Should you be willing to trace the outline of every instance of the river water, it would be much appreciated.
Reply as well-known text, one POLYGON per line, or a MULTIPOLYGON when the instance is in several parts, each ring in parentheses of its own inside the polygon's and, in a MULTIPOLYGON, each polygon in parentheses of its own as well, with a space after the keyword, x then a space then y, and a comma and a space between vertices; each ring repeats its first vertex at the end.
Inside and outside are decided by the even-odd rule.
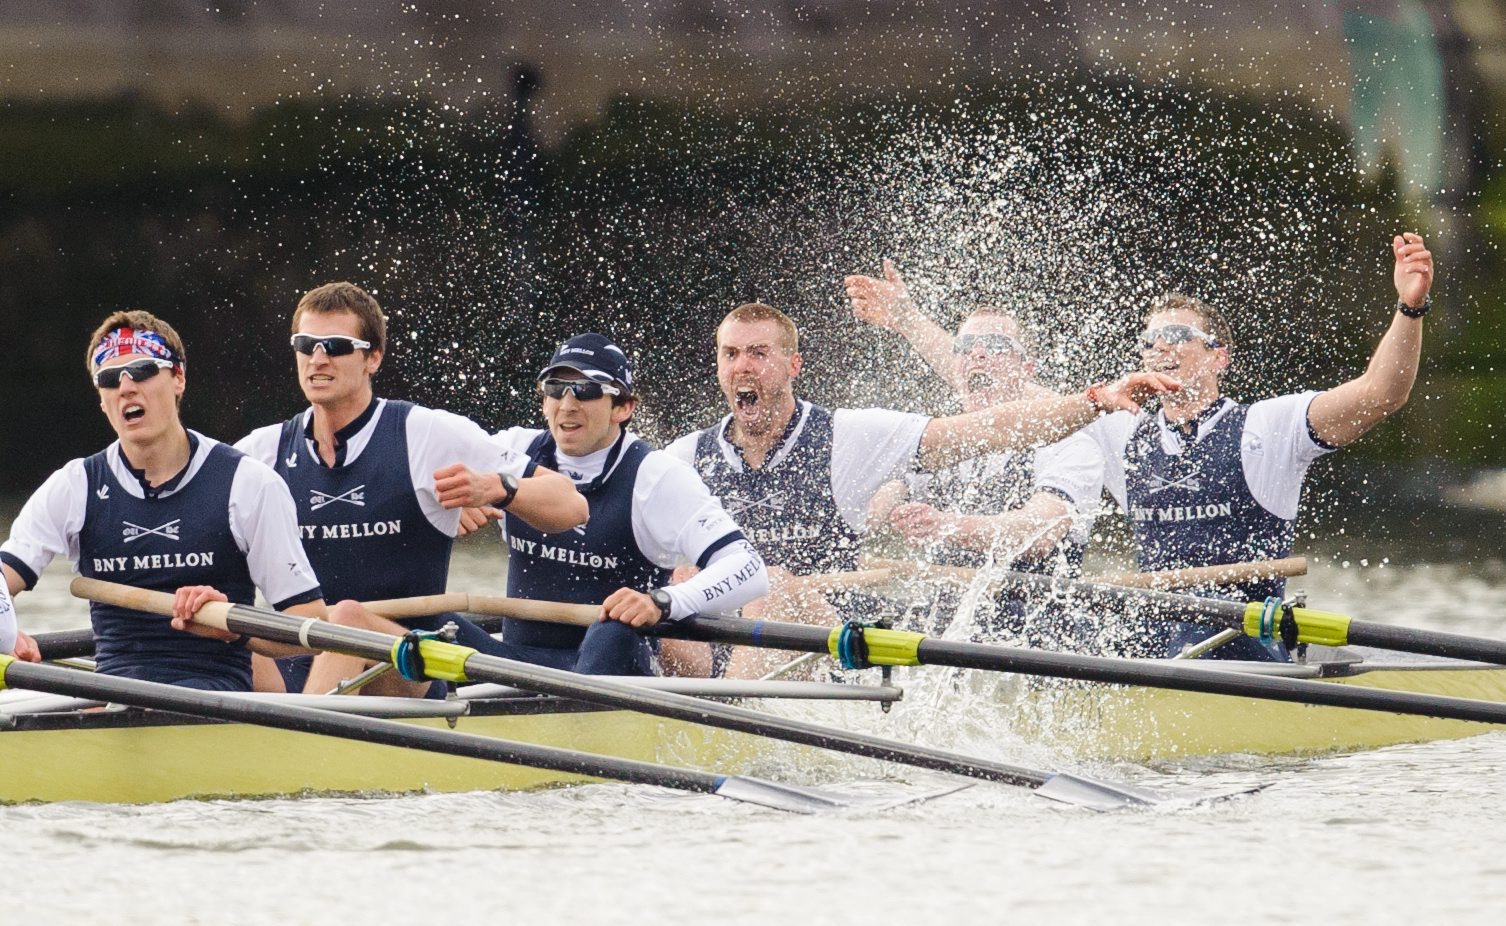
MULTIPOLYGON (((152 806, 67 804, 0 807, 9 922, 208 923, 276 924, 437 920, 623 923, 682 922, 930 923, 949 922, 1498 922, 1506 897, 1506 862, 1498 838, 1506 830, 1505 731, 1464 740, 1388 748, 1358 754, 1275 760, 1238 756, 1149 767, 1094 763, 1012 733, 967 741, 969 751, 1016 764, 1078 772, 1170 790, 1202 792, 1269 783, 1259 794, 1189 808, 1098 813, 1051 804, 1023 790, 989 784, 898 809, 801 817, 704 796, 681 796, 645 787, 605 784, 534 793, 480 793, 373 798, 184 802, 152 806)), ((1316 606, 1360 617, 1499 636, 1506 582, 1499 560, 1407 564, 1409 544, 1385 540, 1377 547, 1351 540, 1341 547, 1309 550, 1320 559, 1302 584, 1316 606)), ((19 605, 25 626, 40 630, 79 626, 85 610, 66 596, 68 566, 55 564, 19 605)), ((891 769, 841 759, 833 786, 867 794, 934 788, 945 782, 931 773, 891 769)), ((459 546, 451 586, 480 591, 496 572, 495 551, 474 540, 459 546)), ((914 730, 904 702, 869 729, 914 730)), ((805 769, 776 767, 759 773, 800 781, 805 769)))

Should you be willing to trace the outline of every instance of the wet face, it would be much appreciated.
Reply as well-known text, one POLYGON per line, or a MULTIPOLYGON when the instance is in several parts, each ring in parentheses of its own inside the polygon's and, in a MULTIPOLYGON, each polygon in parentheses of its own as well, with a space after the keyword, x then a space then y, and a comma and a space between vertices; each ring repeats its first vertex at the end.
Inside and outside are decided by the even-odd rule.
POLYGON ((1035 373, 1034 363, 1023 351, 1022 330, 1017 320, 1006 315, 980 314, 968 317, 959 328, 954 348, 971 341, 957 356, 963 387, 962 395, 965 411, 974 411, 1020 398, 1022 387, 1029 382, 1035 373), (1009 338, 1018 348, 1003 343, 1000 338, 1009 338))
POLYGON ((801 367, 800 355, 785 348, 781 342, 782 330, 777 321, 767 319, 758 321, 727 321, 719 329, 717 337, 717 371, 719 384, 740 432, 751 437, 766 435, 777 427, 781 428, 794 407, 793 382, 801 367))
MULTIPOLYGON (((322 347, 316 346, 312 354, 295 353, 299 384, 311 405, 333 407, 348 403, 368 402, 371 394, 371 378, 380 366, 382 357, 381 351, 359 349, 342 356, 329 356, 322 347)), ((296 334, 320 337, 335 335, 362 338, 360 318, 351 312, 320 313, 305 312, 300 319, 296 334)))
MULTIPOLYGON (((1210 347, 1203 339, 1193 338, 1179 343, 1169 343, 1164 339, 1157 339, 1150 347, 1142 348, 1142 361, 1146 370, 1168 374, 1182 384, 1182 391, 1163 395, 1163 403, 1179 405, 1186 404, 1203 405, 1215 400, 1219 394, 1218 378, 1230 361, 1226 347, 1210 347)), ((1195 312, 1183 308, 1151 314, 1146 320, 1144 330, 1148 332, 1169 325, 1185 325, 1212 334, 1207 321, 1195 312)))
MULTIPOLYGON (((160 368, 157 373, 138 382, 128 374, 121 375, 119 387, 113 388, 96 387, 100 400, 100 405, 116 434, 123 442, 143 445, 178 434, 182 429, 178 409, 179 401, 185 390, 186 382, 183 366, 179 365, 170 370, 160 368)), ((107 369, 155 359, 149 354, 133 353, 112 358, 97 369, 107 369)))
MULTIPOLYGON (((604 393, 598 398, 587 400, 578 399, 573 391, 566 390, 560 398, 542 397, 542 410, 552 436, 561 452, 569 456, 581 457, 609 447, 616 441, 622 427, 632 415, 634 400, 615 406, 611 396, 604 393)), ((590 382, 584 374, 572 369, 561 367, 549 370, 544 379, 586 383, 590 382)))

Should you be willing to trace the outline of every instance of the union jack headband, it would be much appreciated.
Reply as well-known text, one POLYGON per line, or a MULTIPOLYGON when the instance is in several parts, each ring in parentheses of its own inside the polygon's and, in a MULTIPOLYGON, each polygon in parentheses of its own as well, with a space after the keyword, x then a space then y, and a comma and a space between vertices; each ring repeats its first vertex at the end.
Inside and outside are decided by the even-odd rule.
POLYGON ((132 354, 144 354, 179 364, 179 359, 163 337, 158 332, 124 327, 115 329, 106 334, 96 347, 93 359, 94 366, 98 367, 108 360, 121 356, 132 354))

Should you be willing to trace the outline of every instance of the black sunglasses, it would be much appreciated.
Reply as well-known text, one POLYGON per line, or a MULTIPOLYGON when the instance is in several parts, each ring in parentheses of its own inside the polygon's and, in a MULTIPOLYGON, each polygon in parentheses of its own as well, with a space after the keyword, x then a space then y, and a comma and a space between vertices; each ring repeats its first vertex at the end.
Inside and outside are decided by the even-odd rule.
POLYGON ((615 386, 584 380, 545 379, 540 383, 540 387, 546 398, 561 399, 568 390, 579 401, 584 402, 599 399, 604 395, 620 396, 623 391, 615 386))
POLYGON ((294 334, 289 341, 296 352, 312 356, 316 348, 322 348, 328 357, 337 357, 351 354, 357 349, 368 349, 372 346, 370 341, 344 335, 331 335, 319 336, 304 334, 294 334))
POLYGON ((154 358, 143 358, 132 362, 98 369, 93 373, 93 382, 97 388, 114 389, 119 388, 123 375, 128 376, 133 382, 140 383, 155 377, 161 370, 174 368, 176 364, 169 360, 154 358))
POLYGON ((1023 344, 1018 340, 1006 334, 963 334, 954 338, 952 348, 954 353, 960 355, 968 353, 976 346, 982 347, 986 353, 992 354, 1011 353, 1024 357, 1027 353, 1023 344))

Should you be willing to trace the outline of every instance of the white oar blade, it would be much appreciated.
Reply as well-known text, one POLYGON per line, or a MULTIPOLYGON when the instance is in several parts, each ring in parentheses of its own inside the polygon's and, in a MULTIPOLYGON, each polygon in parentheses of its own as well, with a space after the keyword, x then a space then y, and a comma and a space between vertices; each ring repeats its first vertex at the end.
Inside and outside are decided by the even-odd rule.
POLYGON ((1161 807, 1188 807, 1257 792, 1266 785, 1259 784, 1210 793, 1184 794, 1169 794, 1122 784, 1114 784, 1065 773, 1057 773, 1034 791, 1036 795, 1055 801, 1102 811, 1154 806, 1161 807))
POLYGON ((714 792, 719 796, 784 811, 811 814, 847 810, 883 810, 908 804, 926 801, 972 787, 974 782, 966 782, 937 790, 899 795, 848 795, 817 789, 777 783, 761 779, 743 776, 727 776, 714 792))

